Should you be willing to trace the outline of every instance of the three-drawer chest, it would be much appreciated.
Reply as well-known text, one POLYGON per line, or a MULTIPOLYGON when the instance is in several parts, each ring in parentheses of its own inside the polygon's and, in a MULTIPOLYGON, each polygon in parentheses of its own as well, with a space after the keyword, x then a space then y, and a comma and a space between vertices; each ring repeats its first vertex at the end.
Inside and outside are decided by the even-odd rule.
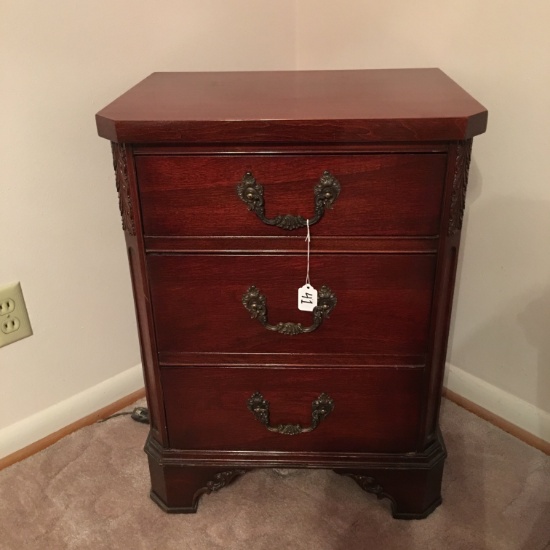
POLYGON ((112 142, 116 182, 132 280, 150 420, 150 432, 146 444, 154 500, 168 512, 195 512, 201 494, 219 490, 252 468, 327 468, 353 479, 366 491, 390 499, 394 518, 425 518, 441 501, 441 481, 446 451, 437 425, 472 139, 486 130, 487 110, 438 69, 388 70, 200 73, 154 73, 109 105, 96 116, 99 134, 112 142))

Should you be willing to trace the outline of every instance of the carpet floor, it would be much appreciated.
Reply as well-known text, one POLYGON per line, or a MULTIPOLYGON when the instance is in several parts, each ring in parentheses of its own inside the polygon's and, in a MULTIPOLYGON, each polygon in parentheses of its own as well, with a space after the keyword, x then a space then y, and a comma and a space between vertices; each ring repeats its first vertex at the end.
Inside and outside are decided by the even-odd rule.
POLYGON ((149 482, 146 458, 142 450, 148 427, 123 416, 79 430, 47 449, 0 472, 0 546, 1 550, 122 549, 294 550, 433 549, 550 550, 550 458, 448 401, 443 401, 442 428, 449 454, 443 480, 443 504, 426 520, 408 521, 391 519, 389 502, 363 492, 352 480, 325 470, 257 470, 243 476, 219 492, 203 496, 196 515, 171 515, 163 513, 148 497, 149 482))

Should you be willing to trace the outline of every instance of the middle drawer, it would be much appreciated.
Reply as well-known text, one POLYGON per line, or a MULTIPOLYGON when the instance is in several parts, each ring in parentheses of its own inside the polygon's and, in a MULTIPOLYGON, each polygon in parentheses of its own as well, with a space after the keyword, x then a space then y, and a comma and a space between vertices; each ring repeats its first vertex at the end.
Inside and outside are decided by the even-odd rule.
POLYGON ((383 354, 426 354, 428 345, 429 323, 437 256, 430 254, 326 254, 313 256, 310 261, 311 282, 319 292, 325 284, 335 297, 336 305, 328 317, 312 332, 290 335, 267 329, 243 304, 243 296, 248 295, 247 307, 253 307, 258 300, 249 297, 252 286, 265 298, 267 324, 273 326, 282 323, 299 323, 304 327, 312 327, 314 314, 297 310, 298 288, 305 284, 306 259, 304 255, 238 255, 190 254, 186 255, 149 255, 147 259, 158 352, 236 353, 383 354))

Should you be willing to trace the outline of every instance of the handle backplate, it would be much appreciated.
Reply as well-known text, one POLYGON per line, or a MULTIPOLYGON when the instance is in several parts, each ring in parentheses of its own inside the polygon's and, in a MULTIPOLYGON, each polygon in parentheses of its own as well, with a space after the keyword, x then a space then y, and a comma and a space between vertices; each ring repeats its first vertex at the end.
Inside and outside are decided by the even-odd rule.
POLYGON ((259 422, 266 426, 269 431, 285 435, 296 435, 311 432, 316 429, 321 421, 333 411, 334 407, 334 401, 326 393, 322 393, 319 397, 312 402, 311 425, 304 427, 299 424, 281 424, 273 426, 270 423, 270 405, 260 392, 255 392, 249 399, 247 403, 248 408, 259 422))
POLYGON ((268 330, 288 335, 294 335, 313 332, 320 327, 324 319, 328 318, 337 303, 337 299, 328 286, 322 286, 318 293, 318 299, 317 306, 312 310, 313 320, 312 325, 304 327, 301 323, 285 322, 280 322, 274 325, 270 324, 267 319, 267 310, 266 297, 255 286, 251 286, 244 294, 242 298, 243 305, 251 315, 251 319, 256 319, 268 330))
MULTIPOLYGON (((267 225, 274 226, 287 230, 292 230, 305 227, 308 222, 306 218, 298 215, 286 214, 277 215, 273 218, 267 218, 265 214, 265 209, 264 190, 262 185, 257 182, 251 172, 247 172, 237 186, 237 193, 239 197, 247 206, 250 211, 254 212, 261 221, 267 225)), ((319 221, 323 216, 326 209, 331 209, 334 202, 338 197, 340 193, 341 187, 337 179, 329 172, 325 170, 314 190, 314 216, 309 219, 309 226, 313 225, 319 221)))

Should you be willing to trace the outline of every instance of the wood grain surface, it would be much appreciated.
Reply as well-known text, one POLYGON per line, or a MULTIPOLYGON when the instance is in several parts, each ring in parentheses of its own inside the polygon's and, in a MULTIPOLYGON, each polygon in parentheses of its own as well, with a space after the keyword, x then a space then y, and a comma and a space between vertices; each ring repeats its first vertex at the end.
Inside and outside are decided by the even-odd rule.
POLYGON ((427 353, 428 335, 436 260, 434 255, 388 255, 312 256, 310 263, 311 282, 317 289, 326 284, 339 300, 332 313, 315 332, 291 336, 266 330, 242 305, 243 294, 254 284, 266 297, 269 323, 299 322, 306 326, 312 323, 312 314, 297 310, 297 291, 304 283, 306 271, 306 257, 277 255, 152 255, 147 258, 158 351, 165 352, 256 353, 303 353, 316 354, 339 353, 418 354, 427 353))
POLYGON ((265 214, 268 219, 283 213, 310 218, 314 217, 314 189, 326 169, 340 182, 341 193, 312 230, 313 236, 432 236, 438 233, 447 156, 442 154, 359 154, 355 155, 302 155, 150 156, 135 157, 145 235, 164 236, 289 236, 306 230, 289 231, 264 224, 237 195, 236 187, 248 171, 264 188, 265 214))
POLYGON ((404 141, 465 139, 484 132, 488 115, 484 107, 438 69, 391 69, 383 70, 236 72, 182 73, 154 73, 98 113, 96 119, 99 135, 113 141, 135 143, 296 143, 404 141))
POLYGON ((180 449, 300 451, 378 452, 403 452, 415 450, 416 432, 421 410, 420 391, 424 369, 408 367, 361 369, 305 369, 283 368, 265 370, 261 368, 174 368, 164 367, 161 372, 165 395, 166 414, 171 447, 180 449), (254 417, 247 407, 247 401, 257 390, 270 402, 270 419, 272 425, 291 423, 306 426, 311 424, 312 401, 325 391, 334 401, 334 409, 312 432, 293 436, 272 433, 254 417))

